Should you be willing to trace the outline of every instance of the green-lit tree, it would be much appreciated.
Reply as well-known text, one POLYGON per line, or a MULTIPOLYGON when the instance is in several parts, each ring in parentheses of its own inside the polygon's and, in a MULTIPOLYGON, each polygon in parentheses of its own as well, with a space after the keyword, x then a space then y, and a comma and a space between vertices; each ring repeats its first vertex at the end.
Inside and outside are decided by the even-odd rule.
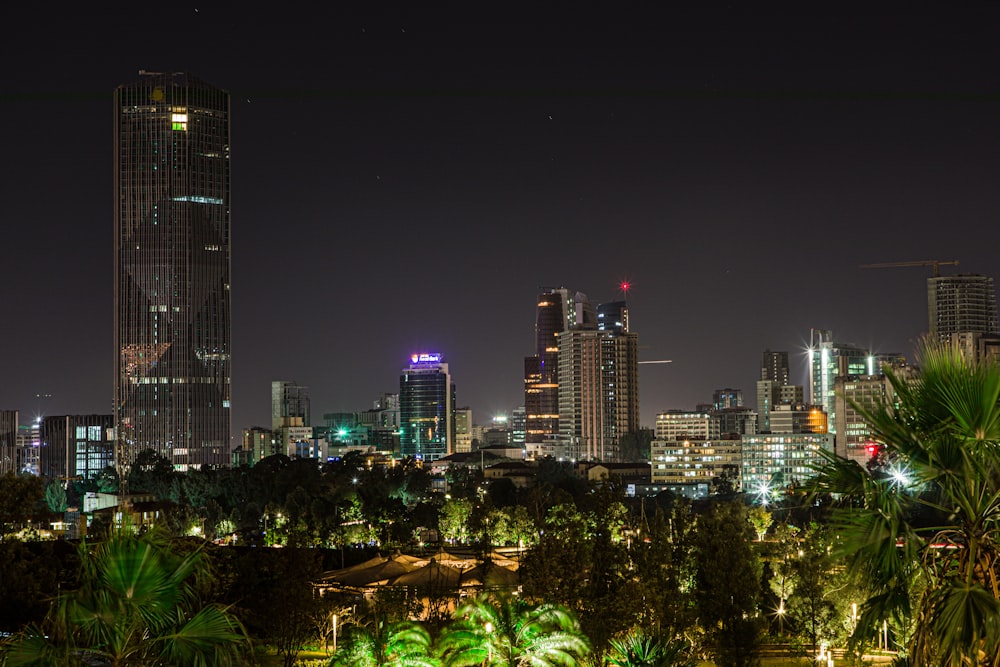
POLYGON ((472 503, 466 498, 448 498, 440 510, 439 525, 442 539, 452 543, 465 544, 469 538, 469 520, 472 513, 472 503))
POLYGON ((694 538, 697 566, 697 591, 694 595, 700 621, 707 634, 712 647, 716 664, 722 667, 747 667, 756 664, 759 649, 761 625, 757 613, 760 596, 761 562, 751 547, 750 525, 746 517, 746 509, 741 502, 716 502, 699 518, 694 538))
POLYGON ((53 481, 46 486, 45 493, 45 499, 46 505, 50 512, 55 513, 65 512, 68 506, 67 501, 67 495, 65 486, 57 481, 53 481))
POLYGON ((432 643, 430 635, 420 624, 407 621, 392 623, 382 619, 366 625, 354 625, 348 626, 343 640, 329 663, 329 667, 436 667, 440 663, 431 651, 432 643))
POLYGON ((868 598, 862 606, 854 637, 856 643, 871 639, 884 622, 908 623, 914 632, 906 647, 913 667, 949 665, 1000 665, 1000 457, 1000 366, 996 361, 968 362, 958 347, 926 345, 922 350, 920 376, 910 380, 890 369, 885 372, 896 399, 871 411, 863 411, 877 441, 886 447, 885 464, 868 470, 854 462, 828 455, 816 481, 816 492, 842 494, 842 503, 833 516, 834 527, 842 538, 843 551, 868 598))
POLYGON ((62 594, 54 601, 46 619, 40 626, 30 627, 3 646, 2 663, 5 667, 26 666, 104 665, 112 667, 187 665, 241 665, 248 644, 244 630, 238 620, 222 607, 198 600, 196 580, 206 571, 199 551, 181 557, 153 534, 138 538, 127 529, 112 531, 105 542, 92 549, 87 545, 81 545, 81 569, 78 589, 62 594))
POLYGON ((677 639, 665 642, 640 632, 634 631, 621 638, 611 639, 610 648, 606 656, 607 667, 694 667, 698 663, 692 654, 690 643, 682 639, 677 639))
POLYGON ((443 632, 438 644, 438 652, 444 667, 472 667, 480 665, 495 667, 573 667, 581 663, 590 651, 589 641, 581 632, 576 617, 565 608, 555 605, 544 605, 532 607, 519 598, 509 597, 494 599, 482 596, 467 602, 455 611, 454 620, 443 632))

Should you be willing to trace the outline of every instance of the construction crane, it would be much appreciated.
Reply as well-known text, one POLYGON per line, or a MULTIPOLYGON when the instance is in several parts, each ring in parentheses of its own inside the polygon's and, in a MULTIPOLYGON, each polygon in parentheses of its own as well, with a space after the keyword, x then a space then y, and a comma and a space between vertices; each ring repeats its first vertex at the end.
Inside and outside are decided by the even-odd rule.
POLYGON ((860 268, 865 269, 894 268, 900 268, 924 266, 929 266, 933 267, 933 277, 940 277, 939 267, 942 265, 948 265, 959 266, 959 260, 924 260, 922 261, 889 262, 861 265, 860 268))

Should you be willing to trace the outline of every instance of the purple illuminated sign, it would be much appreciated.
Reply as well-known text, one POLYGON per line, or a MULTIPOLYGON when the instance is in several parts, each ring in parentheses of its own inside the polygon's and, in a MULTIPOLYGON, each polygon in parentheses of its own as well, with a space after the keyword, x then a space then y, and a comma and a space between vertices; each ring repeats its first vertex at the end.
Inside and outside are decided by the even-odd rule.
POLYGON ((419 354, 412 354, 411 359, 412 363, 439 363, 443 356, 439 353, 421 353, 419 354))

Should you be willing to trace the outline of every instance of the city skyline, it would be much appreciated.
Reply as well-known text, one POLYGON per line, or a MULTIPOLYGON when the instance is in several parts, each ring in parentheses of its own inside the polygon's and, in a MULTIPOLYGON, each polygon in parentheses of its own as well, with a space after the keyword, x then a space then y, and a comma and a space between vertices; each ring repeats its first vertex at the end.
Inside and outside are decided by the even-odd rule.
POLYGON ((710 401, 714 388, 733 387, 752 397, 763 349, 789 350, 792 383, 804 385, 809 329, 830 329, 837 340, 912 358, 912 342, 927 330, 926 283, 930 268, 861 270, 861 264, 910 260, 961 260, 941 272, 996 275, 998 110, 994 8, 919 10, 736 10, 721 4, 657 14, 478 16, 469 13, 326 10, 317 14, 184 7, 165 22, 151 9, 90 8, 85 15, 42 16, 29 6, 12 9, 17 32, 0 48, 17 67, 0 99, 0 113, 10 136, 0 215, 8 224, 9 257, 0 269, 11 323, 2 339, 0 408, 48 414, 111 414, 114 392, 111 99, 115 86, 135 79, 138 70, 188 71, 233 95, 233 431, 270 421, 269 383, 288 377, 310 387, 314 414, 363 409, 396 386, 400 367, 413 351, 438 350, 448 356, 460 404, 472 406, 477 423, 523 402, 523 359, 534 352, 534 301, 540 286, 561 285, 585 291, 595 303, 616 301, 619 281, 629 279, 630 328, 640 334, 640 360, 673 359, 673 364, 640 366, 642 425, 651 426, 656 412, 710 401), (86 68, 68 65, 85 53, 86 68))

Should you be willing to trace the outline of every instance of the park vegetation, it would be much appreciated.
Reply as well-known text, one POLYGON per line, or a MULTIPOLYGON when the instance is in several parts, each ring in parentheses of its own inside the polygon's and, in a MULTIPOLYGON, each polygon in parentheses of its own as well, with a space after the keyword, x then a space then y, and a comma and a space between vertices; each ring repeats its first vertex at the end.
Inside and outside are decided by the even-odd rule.
MULTIPOLYGON (((477 469, 451 468, 447 494, 435 492, 428 473, 413 460, 374 467, 359 455, 322 465, 277 455, 245 468, 196 470, 181 475, 151 452, 141 455, 127 479, 130 493, 144 493, 158 504, 163 518, 151 533, 127 535, 98 521, 80 546, 34 540, 29 526, 55 507, 74 503, 81 489, 69 488, 67 498, 39 481, 11 477, 0 480, 0 573, 0 613, 0 631, 14 634, 2 647, 2 664, 253 664, 264 645, 287 667, 305 658, 331 665, 693 665, 708 659, 720 667, 750 667, 776 651, 813 660, 836 650, 837 664, 856 664, 875 651, 891 651, 899 665, 1000 666, 1000 586, 997 575, 1000 506, 1000 366, 968 363, 952 350, 927 349, 919 380, 905 382, 888 372, 897 401, 867 415, 880 449, 867 468, 830 454, 812 480, 792 480, 777 501, 726 491, 695 502, 671 495, 631 498, 616 480, 591 484, 557 461, 541 461, 534 486, 520 489, 504 479, 487 481, 477 469), (429 615, 410 591, 386 588, 364 598, 341 593, 318 597, 313 586, 327 572, 398 550, 429 553, 442 547, 486 557, 498 547, 519 559, 520 585, 447 602, 429 615), (158 583, 148 593, 167 596, 153 604, 135 599, 144 589, 126 583, 147 574, 158 583), (197 628, 213 627, 211 644, 197 628)), ((107 489, 118 483, 110 471, 101 481, 107 489)))

